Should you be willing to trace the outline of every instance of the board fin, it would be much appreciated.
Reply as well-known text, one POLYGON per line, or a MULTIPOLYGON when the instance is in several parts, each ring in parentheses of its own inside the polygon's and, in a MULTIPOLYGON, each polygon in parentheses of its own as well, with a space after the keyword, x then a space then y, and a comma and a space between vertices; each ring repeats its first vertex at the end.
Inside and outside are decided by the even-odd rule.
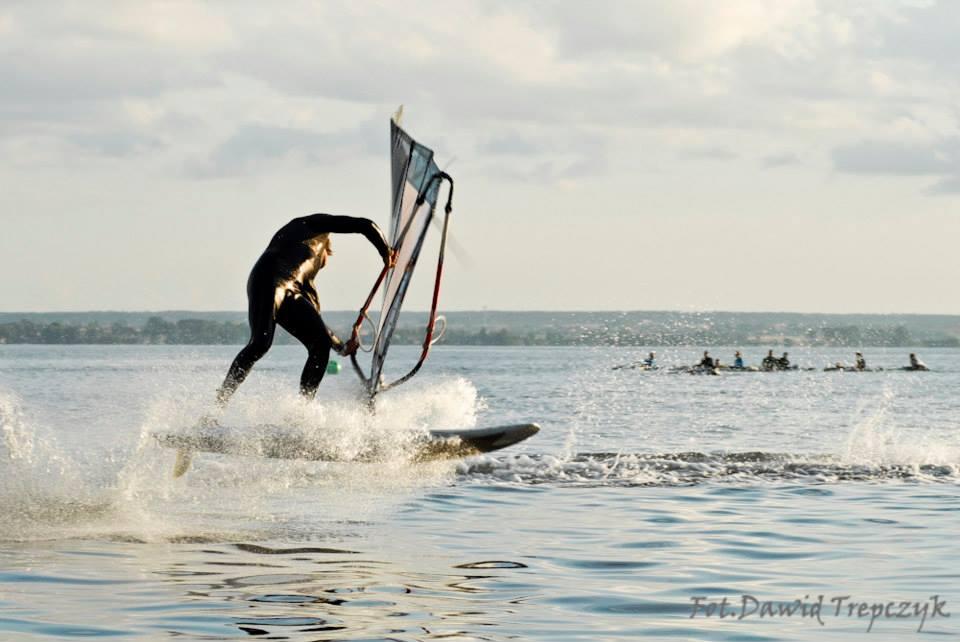
POLYGON ((191 463, 193 455, 192 451, 181 447, 177 452, 172 474, 173 478, 179 478, 187 472, 191 463))

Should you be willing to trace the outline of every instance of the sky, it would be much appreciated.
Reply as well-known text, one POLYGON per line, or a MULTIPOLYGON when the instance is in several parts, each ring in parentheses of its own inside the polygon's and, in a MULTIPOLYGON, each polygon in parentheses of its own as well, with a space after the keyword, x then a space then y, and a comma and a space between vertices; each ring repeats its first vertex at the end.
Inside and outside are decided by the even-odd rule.
MULTIPOLYGON (((711 310, 960 314, 960 298, 953 293, 960 262, 960 2, 767 0, 594 2, 465 0, 454 2, 4 2, 0 13, 0 311, 161 310, 244 310, 246 275, 274 231, 293 217, 318 212, 364 216, 386 226, 390 207, 388 122, 399 105, 404 105, 403 124, 457 181, 451 227, 455 246, 446 260, 442 310, 711 310)), ((316 282, 325 309, 357 309, 379 271, 378 253, 360 237, 335 239, 335 256, 316 282)), ((424 256, 410 307, 424 309, 434 265, 435 239, 424 256)))

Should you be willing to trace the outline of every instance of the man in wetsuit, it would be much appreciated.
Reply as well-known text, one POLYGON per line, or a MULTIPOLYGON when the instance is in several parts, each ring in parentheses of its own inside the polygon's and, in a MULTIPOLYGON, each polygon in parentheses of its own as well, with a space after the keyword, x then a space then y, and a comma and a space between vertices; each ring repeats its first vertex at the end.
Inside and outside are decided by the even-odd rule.
POLYGON ((235 358, 217 394, 218 405, 224 406, 255 364, 270 349, 277 323, 308 348, 308 357, 300 379, 300 394, 312 399, 325 373, 331 348, 346 356, 355 352, 358 346, 352 338, 345 344, 328 329, 321 317, 318 296, 312 281, 326 264, 332 252, 330 248, 330 233, 358 233, 364 235, 377 250, 386 265, 392 265, 396 258, 377 225, 368 219, 322 214, 315 214, 294 219, 281 228, 273 237, 253 268, 247 281, 248 317, 251 334, 248 342, 235 358))

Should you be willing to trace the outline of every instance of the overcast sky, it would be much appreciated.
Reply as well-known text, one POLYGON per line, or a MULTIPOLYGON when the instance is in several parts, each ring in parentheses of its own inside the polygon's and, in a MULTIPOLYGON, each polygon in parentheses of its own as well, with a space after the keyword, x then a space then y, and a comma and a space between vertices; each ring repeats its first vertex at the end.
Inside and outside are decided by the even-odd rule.
MULTIPOLYGON (((140 2, 4 2, 0 16, 0 311, 188 309, 244 310, 246 274, 274 231, 291 218, 316 211, 366 216, 385 226, 389 210, 388 118, 402 102, 406 129, 434 150, 457 182, 452 232, 462 251, 449 260, 440 306, 446 309, 636 309, 960 313, 960 35, 960 2, 761 0, 631 2, 140 2)), ((379 269, 377 252, 361 239, 343 238, 317 285, 326 309, 356 309, 379 269)))

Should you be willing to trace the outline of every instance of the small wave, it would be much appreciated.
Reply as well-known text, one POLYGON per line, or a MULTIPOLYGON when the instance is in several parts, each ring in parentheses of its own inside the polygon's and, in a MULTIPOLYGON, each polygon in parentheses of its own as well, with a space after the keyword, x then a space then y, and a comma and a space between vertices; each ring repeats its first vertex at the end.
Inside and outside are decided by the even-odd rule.
POLYGON ((745 483, 764 481, 813 484, 855 481, 878 481, 897 480, 960 483, 960 463, 851 463, 830 455, 803 455, 761 452, 717 453, 687 452, 652 454, 602 453, 580 453, 568 458, 561 458, 549 455, 484 456, 467 459, 458 466, 458 473, 467 480, 537 484, 588 486, 688 486, 714 482, 745 483))

